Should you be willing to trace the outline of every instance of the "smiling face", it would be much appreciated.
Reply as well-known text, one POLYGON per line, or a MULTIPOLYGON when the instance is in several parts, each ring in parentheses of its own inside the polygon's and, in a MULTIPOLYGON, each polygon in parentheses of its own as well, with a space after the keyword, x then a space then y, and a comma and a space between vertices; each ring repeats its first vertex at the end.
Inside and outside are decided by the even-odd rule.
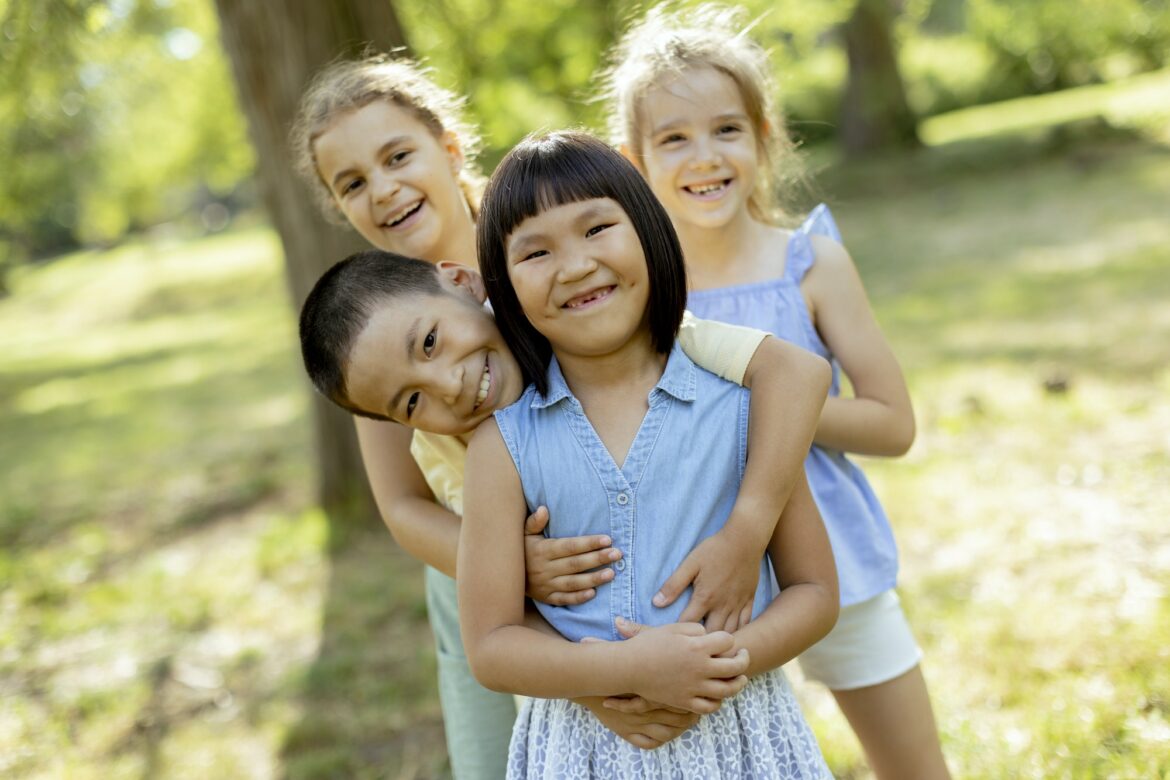
POLYGON ((429 432, 453 435, 469 433, 496 410, 515 402, 524 390, 520 369, 504 342, 490 312, 482 304, 485 295, 477 273, 463 267, 446 264, 440 266, 442 293, 392 297, 374 312, 352 346, 345 371, 347 397, 358 408, 429 432))
POLYGON ((562 360, 567 355, 590 357, 612 354, 633 343, 650 345, 650 336, 646 325, 649 294, 649 277, 646 260, 637 231, 622 206, 610 198, 597 198, 555 206, 522 221, 507 238, 506 251, 509 278, 526 317, 535 329, 545 337, 562 360))
POLYGON ((735 81, 720 70, 704 67, 687 70, 647 91, 639 108, 639 127, 641 132, 642 170, 655 193, 680 230, 685 226, 719 228, 747 215, 747 206, 756 185, 759 164, 758 139, 735 81))
POLYGON ((450 249, 452 236, 472 229, 472 219, 457 178, 463 159, 454 135, 448 132, 438 136, 410 112, 387 100, 378 100, 338 117, 315 141, 314 149, 318 172, 345 217, 364 238, 380 249, 435 262, 442 260, 472 260, 455 256, 450 249))

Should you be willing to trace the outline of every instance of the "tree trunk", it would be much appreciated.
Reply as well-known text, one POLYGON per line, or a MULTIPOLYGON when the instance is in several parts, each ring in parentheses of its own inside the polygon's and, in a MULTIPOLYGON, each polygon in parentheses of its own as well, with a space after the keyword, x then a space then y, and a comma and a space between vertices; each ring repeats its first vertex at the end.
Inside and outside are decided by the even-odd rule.
MULTIPOLYGON (((257 155, 259 181, 265 206, 280 237, 285 256, 286 280, 295 310, 299 308, 315 281, 332 263, 365 245, 353 231, 337 229, 325 222, 311 194, 294 172, 287 136, 302 91, 314 72, 340 55, 356 55, 369 42, 382 51, 405 46, 404 36, 390 0, 286 0, 276 3, 247 0, 216 0, 223 44, 231 63, 240 102, 257 155)), ((349 415, 313 392, 312 413, 318 464, 318 497, 324 507, 358 518, 374 511, 349 415)))
POLYGON ((858 0, 850 19, 842 26, 848 61, 848 77, 842 113, 841 132, 843 145, 848 153, 853 154, 891 148, 908 148, 920 145, 916 127, 916 119, 909 107, 898 67, 892 29, 895 11, 892 0, 858 0))

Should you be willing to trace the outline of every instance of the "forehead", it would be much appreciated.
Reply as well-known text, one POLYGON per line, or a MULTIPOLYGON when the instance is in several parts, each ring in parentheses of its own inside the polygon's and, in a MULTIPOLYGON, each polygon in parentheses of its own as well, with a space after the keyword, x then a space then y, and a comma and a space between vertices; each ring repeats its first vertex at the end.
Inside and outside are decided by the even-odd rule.
POLYGON ((367 105, 345 112, 332 121, 317 137, 314 143, 314 149, 319 166, 322 170, 335 169, 347 164, 351 159, 376 151, 387 141, 396 136, 404 136, 415 142, 421 139, 435 139, 430 129, 411 112, 396 104, 387 98, 375 100, 367 105))
POLYGON ((610 198, 604 197, 570 202, 549 206, 526 218, 519 223, 509 236, 510 241, 520 240, 535 233, 540 233, 562 226, 567 227, 580 220, 587 220, 595 217, 620 218, 626 214, 620 203, 610 198))
POLYGON ((716 68, 703 66, 688 68, 649 85, 638 104, 638 115, 644 131, 651 131, 660 125, 702 117, 746 112, 744 99, 736 82, 731 76, 716 68))

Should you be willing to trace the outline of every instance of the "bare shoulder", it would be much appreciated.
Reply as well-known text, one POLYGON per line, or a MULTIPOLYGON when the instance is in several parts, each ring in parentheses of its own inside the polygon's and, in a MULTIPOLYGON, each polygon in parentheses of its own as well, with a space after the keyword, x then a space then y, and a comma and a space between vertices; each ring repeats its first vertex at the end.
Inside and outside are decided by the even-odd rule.
POLYGON ((810 241, 817 259, 812 268, 822 267, 832 273, 852 270, 854 266, 853 260, 843 245, 832 238, 815 234, 810 236, 810 241))
POLYGON ((475 458, 482 460, 503 456, 507 458, 506 447, 498 425, 494 417, 489 417, 477 427, 468 443, 468 460, 475 458))

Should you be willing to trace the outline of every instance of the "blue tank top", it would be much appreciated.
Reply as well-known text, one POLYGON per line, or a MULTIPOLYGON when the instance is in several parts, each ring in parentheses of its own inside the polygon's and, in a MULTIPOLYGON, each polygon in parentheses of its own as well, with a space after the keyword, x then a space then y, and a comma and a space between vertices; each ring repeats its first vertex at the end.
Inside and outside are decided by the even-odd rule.
MULTIPOLYGON (((554 357, 549 370, 549 395, 543 396, 531 385, 516 403, 495 413, 495 419, 519 475, 529 512, 542 504, 549 507, 550 521, 545 533, 553 538, 608 533, 624 557, 614 564, 614 579, 598 587, 596 597, 581 605, 559 607, 536 603, 544 618, 564 636, 576 642, 587 636, 620 640, 613 621, 619 616, 651 626, 677 622, 690 597, 690 590, 666 609, 653 606, 650 599, 697 544, 723 527, 736 500, 746 459, 749 392, 697 367, 675 343, 661 379, 648 395, 649 407, 622 466, 616 464, 570 390, 554 357)), ((772 597, 772 573, 766 559, 761 559, 753 616, 760 614, 772 597)))
MULTIPOLYGON (((842 606, 848 606, 871 598, 895 586, 898 567, 897 551, 889 521, 864 474, 841 452, 813 445, 805 463, 808 481, 832 542, 838 573, 842 606)), ((815 329, 800 290, 801 282, 816 258, 809 236, 816 233, 840 241, 840 233, 827 207, 823 203, 813 210, 805 222, 793 233, 787 245, 785 269, 781 278, 730 287, 690 291, 687 308, 697 317, 751 327, 768 332, 828 359, 832 367, 831 397, 839 395, 839 366, 815 329)))

